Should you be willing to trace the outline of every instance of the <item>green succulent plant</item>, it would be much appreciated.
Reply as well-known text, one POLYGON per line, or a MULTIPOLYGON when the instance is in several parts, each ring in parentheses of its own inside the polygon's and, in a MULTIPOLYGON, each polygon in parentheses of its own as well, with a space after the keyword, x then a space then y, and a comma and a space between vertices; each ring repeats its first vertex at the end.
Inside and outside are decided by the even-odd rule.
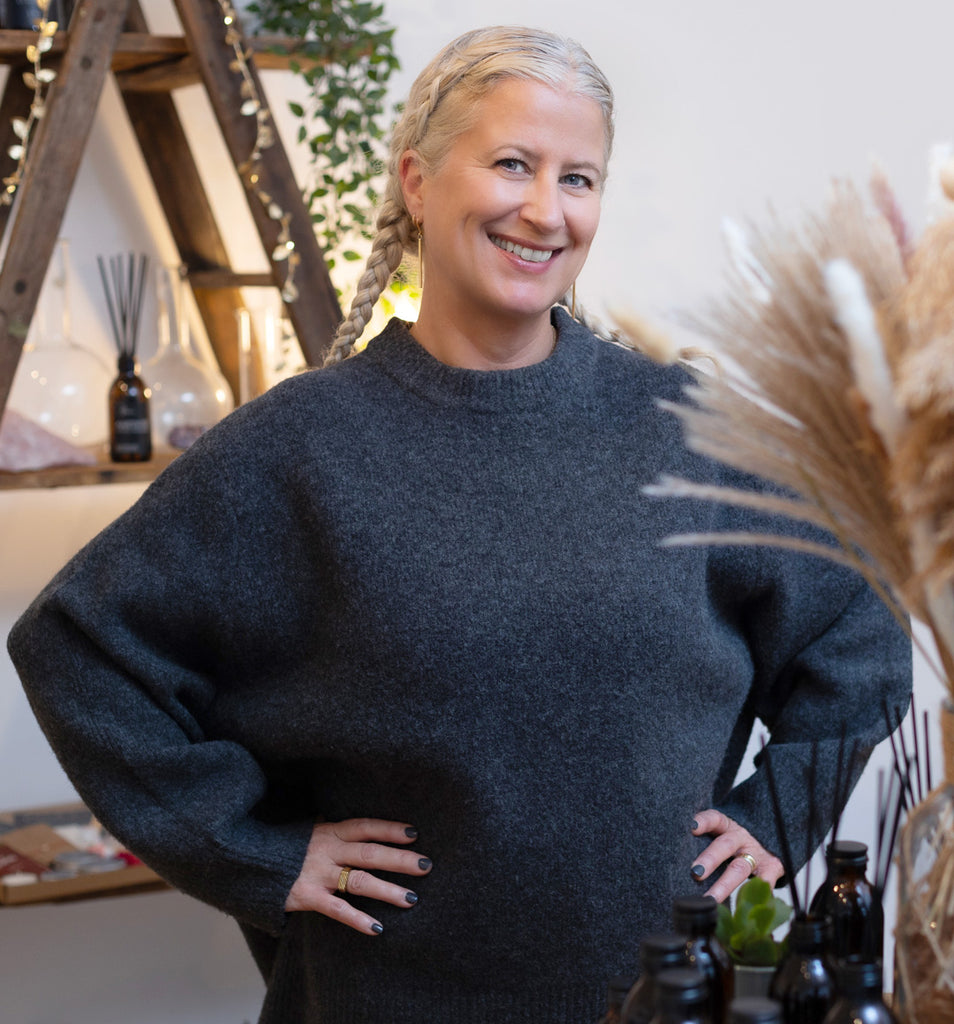
POLYGON ((791 917, 791 907, 776 895, 769 883, 759 877, 751 877, 739 888, 736 894, 734 910, 725 904, 719 904, 716 936, 735 963, 753 966, 776 966, 784 950, 784 941, 776 941, 772 934, 791 917))

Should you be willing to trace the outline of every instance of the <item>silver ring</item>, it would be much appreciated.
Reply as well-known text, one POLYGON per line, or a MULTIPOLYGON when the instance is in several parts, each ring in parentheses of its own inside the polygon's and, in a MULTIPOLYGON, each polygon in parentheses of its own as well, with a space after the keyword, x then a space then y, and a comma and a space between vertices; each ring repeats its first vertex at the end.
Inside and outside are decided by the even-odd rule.
POLYGON ((756 874, 758 866, 754 857, 746 853, 738 854, 739 859, 746 861, 750 867, 750 876, 756 874))

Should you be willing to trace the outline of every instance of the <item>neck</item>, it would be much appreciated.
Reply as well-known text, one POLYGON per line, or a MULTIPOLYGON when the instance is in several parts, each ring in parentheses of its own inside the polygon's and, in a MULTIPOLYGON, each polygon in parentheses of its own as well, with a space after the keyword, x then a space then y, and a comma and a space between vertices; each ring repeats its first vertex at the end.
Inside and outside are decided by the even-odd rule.
POLYGON ((556 343, 556 329, 552 324, 548 312, 530 321, 502 324, 496 319, 491 323, 480 321, 463 324, 456 320, 449 320, 430 314, 422 307, 421 314, 416 322, 411 325, 411 334, 419 344, 435 358, 448 365, 465 369, 486 370, 513 369, 541 362, 549 357, 556 343))

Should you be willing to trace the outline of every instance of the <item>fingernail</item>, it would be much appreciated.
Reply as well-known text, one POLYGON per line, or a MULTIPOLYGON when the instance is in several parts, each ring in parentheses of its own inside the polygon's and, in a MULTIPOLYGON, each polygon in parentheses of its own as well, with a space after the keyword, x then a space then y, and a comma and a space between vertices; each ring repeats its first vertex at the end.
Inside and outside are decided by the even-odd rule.
POLYGON ((383 933, 383 925, 376 922, 371 925, 371 929, 375 934, 379 934, 383 933))
POLYGON ((699 828, 699 824, 697 820, 694 819, 692 822, 691 829, 693 831, 697 830, 699 828))
POLYGON ((418 862, 419 869, 423 871, 431 870, 432 865, 432 861, 427 858, 421 858, 418 862))
POLYGON ((405 834, 408 838, 415 839, 418 837, 418 830, 413 827, 406 827, 405 830, 405 834))
POLYGON ((417 903, 419 898, 417 894, 413 892, 409 891, 405 893, 405 900, 407 903, 412 905, 417 903))
POLYGON ((697 879, 702 877, 705 870, 703 865, 699 864, 692 865, 691 871, 692 875, 697 879))

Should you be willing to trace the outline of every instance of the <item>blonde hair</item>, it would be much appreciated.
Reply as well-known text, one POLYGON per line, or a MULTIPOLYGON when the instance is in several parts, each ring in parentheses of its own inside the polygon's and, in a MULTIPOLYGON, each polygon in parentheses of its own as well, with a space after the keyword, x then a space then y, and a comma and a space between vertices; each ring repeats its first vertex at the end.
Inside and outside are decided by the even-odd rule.
POLYGON ((376 223, 377 233, 349 313, 338 330, 325 363, 339 362, 349 354, 371 318, 373 306, 406 255, 416 249, 419 231, 406 208, 399 173, 399 160, 408 149, 416 150, 426 171, 436 171, 458 137, 472 126, 477 114, 477 103, 499 83, 512 78, 535 81, 557 88, 567 88, 598 103, 604 116, 604 159, 608 163, 613 141, 613 97, 610 85, 587 52, 575 41, 541 30, 518 27, 490 27, 467 32, 444 47, 415 80, 402 114, 392 132, 386 183, 376 223))

